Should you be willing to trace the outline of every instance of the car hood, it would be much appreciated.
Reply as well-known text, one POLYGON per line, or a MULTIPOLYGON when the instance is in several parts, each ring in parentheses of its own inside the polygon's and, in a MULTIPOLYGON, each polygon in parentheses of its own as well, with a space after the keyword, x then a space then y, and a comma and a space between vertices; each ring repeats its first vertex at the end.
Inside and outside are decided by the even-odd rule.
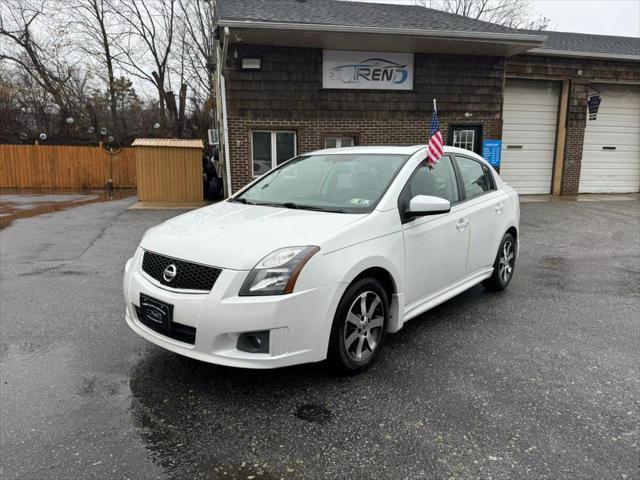
POLYGON ((249 205, 224 201, 217 204, 190 212, 171 219, 147 231, 141 243, 143 249, 180 259, 224 268, 240 270, 249 270, 266 255, 281 247, 315 245, 322 247, 322 243, 355 222, 362 219, 364 215, 324 212, 249 205))

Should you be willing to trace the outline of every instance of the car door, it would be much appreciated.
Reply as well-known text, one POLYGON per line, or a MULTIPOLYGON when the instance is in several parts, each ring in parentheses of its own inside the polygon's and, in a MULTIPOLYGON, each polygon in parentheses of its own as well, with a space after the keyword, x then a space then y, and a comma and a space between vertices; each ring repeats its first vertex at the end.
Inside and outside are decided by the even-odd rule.
POLYGON ((418 166, 405 186, 399 198, 399 207, 401 213, 407 209, 411 198, 417 195, 429 195, 447 199, 453 205, 449 213, 402 220, 402 225, 405 249, 405 301, 408 305, 449 285, 453 284, 464 276, 466 267, 469 241, 469 220, 464 206, 459 203, 462 198, 451 157, 445 155, 433 169, 423 162, 418 166))
POLYGON ((505 215, 503 211, 506 205, 507 198, 506 194, 496 189, 496 183, 489 168, 478 160, 462 155, 456 155, 455 160, 465 197, 466 211, 470 222, 469 231, 469 252, 466 270, 467 275, 492 266, 505 228, 505 215))

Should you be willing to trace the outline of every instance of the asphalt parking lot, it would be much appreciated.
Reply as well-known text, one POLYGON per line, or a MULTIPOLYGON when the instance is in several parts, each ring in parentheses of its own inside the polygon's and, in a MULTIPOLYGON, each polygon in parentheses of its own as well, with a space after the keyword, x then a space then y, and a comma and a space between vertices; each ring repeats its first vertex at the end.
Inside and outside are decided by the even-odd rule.
POLYGON ((489 294, 479 286, 413 321, 389 339, 382 356, 368 372, 356 377, 339 377, 322 364, 267 371, 236 370, 196 362, 157 348, 132 333, 125 324, 121 284, 123 267, 145 230, 179 211, 124 210, 133 199, 92 204, 32 218, 18 219, 0 233, 0 405, 1 477, 5 479, 176 478, 315 479, 326 478, 451 479, 631 479, 639 477, 640 374, 640 202, 533 203, 522 205, 521 255, 511 287, 501 294, 489 294))

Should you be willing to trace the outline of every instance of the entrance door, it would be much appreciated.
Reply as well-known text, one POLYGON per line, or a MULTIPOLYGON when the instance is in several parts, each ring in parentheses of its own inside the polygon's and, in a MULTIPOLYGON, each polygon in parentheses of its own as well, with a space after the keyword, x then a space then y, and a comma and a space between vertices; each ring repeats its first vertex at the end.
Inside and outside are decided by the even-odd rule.
POLYGON ((476 153, 482 156, 482 126, 478 125, 453 125, 450 127, 449 140, 449 144, 452 146, 465 149, 476 153))
POLYGON ((506 82, 504 97, 503 121, 502 158, 500 170, 500 177, 521 194, 550 194, 551 189, 556 139, 556 131, 560 90, 560 83, 534 80, 512 80, 506 82))
POLYGON ((601 102, 596 120, 588 120, 585 132, 579 189, 579 193, 627 193, 640 191, 640 87, 629 85, 592 85, 600 92, 601 102))

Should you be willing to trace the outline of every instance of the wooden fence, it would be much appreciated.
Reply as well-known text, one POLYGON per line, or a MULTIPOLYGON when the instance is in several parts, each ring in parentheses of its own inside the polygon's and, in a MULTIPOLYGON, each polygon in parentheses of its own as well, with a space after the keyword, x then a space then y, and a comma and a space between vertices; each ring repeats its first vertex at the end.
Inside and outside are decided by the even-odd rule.
POLYGON ((114 154, 110 154, 100 146, 60 146, 38 145, 10 145, 2 144, 0 148, 0 187, 19 188, 104 188, 110 177, 115 188, 136 188, 136 170, 134 148, 124 148, 114 154))

